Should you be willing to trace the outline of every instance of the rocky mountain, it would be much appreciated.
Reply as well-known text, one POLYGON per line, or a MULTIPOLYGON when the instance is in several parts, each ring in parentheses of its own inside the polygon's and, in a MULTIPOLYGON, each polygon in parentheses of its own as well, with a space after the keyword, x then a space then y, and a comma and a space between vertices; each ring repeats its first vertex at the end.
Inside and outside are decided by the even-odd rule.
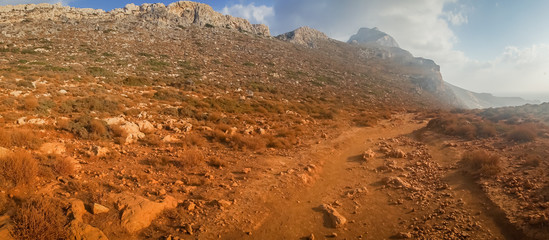
POLYGON ((423 73, 417 74, 411 76, 412 81, 422 89, 432 92, 454 105, 460 107, 471 109, 510 106, 518 106, 526 104, 534 104, 539 102, 532 101, 528 101, 518 97, 497 97, 487 93, 475 93, 448 83, 444 81, 440 73, 440 67, 431 60, 422 58, 416 58, 409 52, 399 47, 394 38, 376 28, 371 29, 367 28, 362 28, 346 42, 357 45, 370 50, 377 56, 384 59, 389 59, 400 64, 413 66, 418 69, 423 69, 423 73))
POLYGON ((376 44, 380 46, 387 47, 392 47, 399 48, 399 46, 395 39, 389 35, 381 31, 377 27, 371 28, 373 29, 367 28, 362 28, 354 35, 349 38, 348 43, 359 44, 376 44))
POLYGON ((308 27, 301 27, 294 30, 277 36, 276 38, 285 41, 301 45, 305 45, 311 47, 315 47, 319 41, 327 41, 331 39, 325 34, 315 29, 308 27))
POLYGON ((269 29, 266 25, 258 24, 251 24, 245 19, 222 14, 215 11, 210 6, 205 4, 187 1, 173 2, 167 6, 161 3, 151 4, 144 4, 140 6, 133 4, 129 4, 124 7, 107 12, 100 9, 83 9, 67 7, 60 4, 51 5, 49 4, 33 4, 10 6, 0 6, 0 19, 3 26, 13 24, 13 21, 21 21, 21 18, 26 21, 60 21, 66 24, 81 24, 105 30, 105 26, 96 23, 107 20, 128 23, 127 25, 117 24, 117 27, 126 27, 131 28, 138 27, 145 22, 154 23, 155 26, 174 27, 180 26, 183 27, 192 25, 218 27, 223 27, 265 36, 270 36, 269 29))

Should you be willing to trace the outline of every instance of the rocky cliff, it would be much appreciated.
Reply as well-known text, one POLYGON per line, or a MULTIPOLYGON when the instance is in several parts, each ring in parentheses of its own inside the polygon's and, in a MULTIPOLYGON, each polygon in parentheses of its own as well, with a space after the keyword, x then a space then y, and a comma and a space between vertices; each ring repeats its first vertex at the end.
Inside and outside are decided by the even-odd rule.
POLYGON ((144 4, 140 6, 133 4, 129 4, 124 7, 107 12, 99 9, 84 9, 67 7, 60 4, 36 4, 18 5, 14 6, 10 5, 0 7, 0 22, 3 24, 10 24, 15 22, 28 21, 58 21, 71 24, 76 24, 82 21, 88 21, 92 24, 98 20, 105 21, 111 20, 119 22, 123 21, 136 23, 140 19, 157 26, 180 27, 195 25, 210 27, 223 27, 265 36, 270 36, 269 30, 267 26, 260 24, 251 24, 245 19, 222 14, 215 11, 210 6, 205 4, 187 1, 173 2, 167 6, 161 3, 151 4, 144 4))

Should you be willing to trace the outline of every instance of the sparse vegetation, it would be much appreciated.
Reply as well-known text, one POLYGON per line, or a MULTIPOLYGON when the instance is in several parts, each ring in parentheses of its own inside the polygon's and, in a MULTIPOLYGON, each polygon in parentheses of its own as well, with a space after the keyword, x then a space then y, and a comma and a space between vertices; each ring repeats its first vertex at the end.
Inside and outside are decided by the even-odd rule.
POLYGON ((59 205, 50 199, 42 197, 35 197, 24 201, 16 210, 12 218, 13 226, 11 233, 14 238, 20 240, 36 239, 47 240, 51 240, 68 239, 68 231, 65 227, 66 219, 59 205))
POLYGON ((0 156, 0 170, 2 173, 0 177, 3 181, 4 185, 12 186, 27 185, 34 183, 38 174, 38 164, 37 160, 32 157, 32 155, 22 150, 17 150, 17 151, 0 156))
POLYGON ((470 169, 476 174, 480 174, 482 176, 491 177, 497 175, 501 171, 500 160, 499 156, 487 152, 482 150, 479 150, 471 152, 467 152, 463 155, 462 160, 463 164, 470 169))

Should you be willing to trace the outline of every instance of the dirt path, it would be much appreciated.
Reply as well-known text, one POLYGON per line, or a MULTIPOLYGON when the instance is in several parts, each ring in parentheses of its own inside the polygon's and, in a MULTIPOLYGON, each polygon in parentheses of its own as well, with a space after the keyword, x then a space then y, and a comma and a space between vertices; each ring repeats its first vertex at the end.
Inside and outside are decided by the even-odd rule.
POLYGON ((279 189, 259 197, 263 202, 261 210, 256 212, 264 215, 249 233, 232 233, 222 238, 231 239, 306 239, 312 234, 318 239, 330 238, 345 239, 387 239, 408 237, 415 239, 514 239, 513 235, 501 230, 504 226, 484 198, 475 196, 479 194, 478 187, 456 168, 459 153, 456 149, 445 148, 440 144, 425 145, 405 136, 423 127, 426 123, 419 123, 413 120, 411 115, 404 115, 373 128, 357 128, 347 132, 335 139, 312 149, 309 157, 317 159, 318 165, 309 170, 314 177, 305 180, 308 184, 279 189), (347 223, 338 229, 331 226, 329 216, 319 207, 324 203, 332 206, 347 219, 347 223), (378 150, 384 146, 390 149, 398 149, 408 153, 408 158, 390 158, 378 150), (369 149, 376 151, 376 156, 366 162, 361 158, 361 153, 369 149), (383 182, 387 177, 397 178, 404 184, 383 182))

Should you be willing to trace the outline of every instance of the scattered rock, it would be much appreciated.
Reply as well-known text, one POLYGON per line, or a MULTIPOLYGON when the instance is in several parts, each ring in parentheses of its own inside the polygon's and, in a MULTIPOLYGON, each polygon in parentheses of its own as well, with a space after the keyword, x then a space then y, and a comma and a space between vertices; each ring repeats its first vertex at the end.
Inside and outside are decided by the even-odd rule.
POLYGON ((156 129, 152 123, 151 123, 147 120, 140 120, 142 121, 138 121, 137 124, 139 126, 139 130, 144 133, 150 133, 155 131, 156 129))
POLYGON ((78 199, 75 199, 70 202, 69 216, 70 216, 75 220, 82 221, 82 218, 84 214, 86 211, 83 201, 78 199))
POLYGON ((401 232, 395 236, 396 238, 401 239, 407 239, 412 238, 412 234, 408 232, 401 232))
POLYGON ((0 239, 5 240, 14 240, 10 233, 11 230, 10 217, 9 215, 3 215, 5 216, 0 216, 0 239))
POLYGON ((61 155, 65 153, 66 151, 65 145, 62 143, 44 143, 39 149, 40 152, 46 155, 54 154, 59 155, 61 155))
POLYGON ((81 221, 77 220, 73 220, 69 225, 69 240, 108 240, 107 236, 99 229, 92 226, 81 221))
POLYGON ((92 210, 93 214, 99 214, 108 212, 110 209, 100 204, 96 203, 94 203, 93 206, 92 210))
POLYGON ((365 151, 362 155, 363 160, 368 161, 366 160, 371 159, 375 157, 375 152, 373 150, 369 149, 370 150, 365 151))
POLYGON ((389 157, 396 158, 406 158, 406 153, 403 151, 399 149, 394 149, 389 152, 388 152, 387 156, 389 157))
POLYGON ((179 139, 171 135, 169 135, 165 136, 162 140, 163 142, 170 143, 174 143, 179 141, 179 139))
POLYGON ((345 217, 340 214, 336 209, 331 206, 327 204, 324 204, 320 207, 328 214, 330 221, 330 225, 335 228, 339 228, 346 224, 347 221, 345 217))
POLYGON ((92 151, 95 156, 99 157, 103 157, 107 156, 107 154, 111 151, 108 148, 99 146, 93 146, 92 151))
POLYGON ((0 158, 4 157, 10 154, 11 154, 11 150, 1 147, 0 148, 0 158))

